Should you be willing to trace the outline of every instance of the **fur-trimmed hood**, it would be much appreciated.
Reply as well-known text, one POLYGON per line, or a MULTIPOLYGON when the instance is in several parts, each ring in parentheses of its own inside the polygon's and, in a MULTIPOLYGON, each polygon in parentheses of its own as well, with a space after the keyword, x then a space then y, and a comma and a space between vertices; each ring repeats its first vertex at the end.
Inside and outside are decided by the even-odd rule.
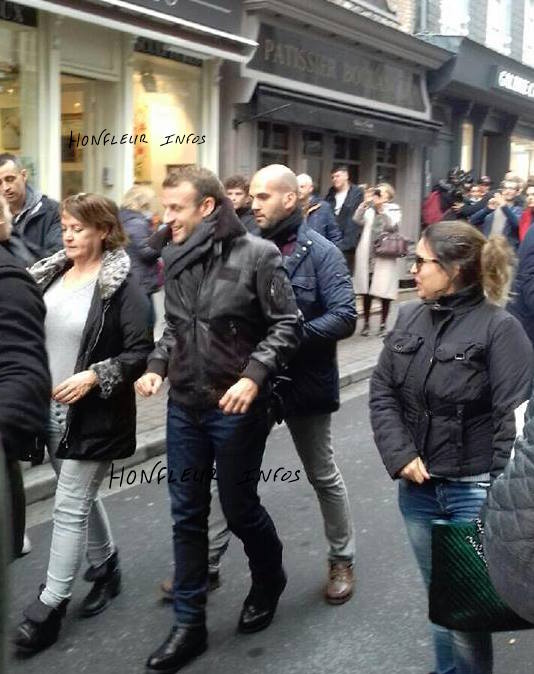
MULTIPOLYGON (((106 300, 112 297, 126 279, 130 270, 130 258, 123 248, 119 248, 112 251, 105 251, 102 258, 102 263, 97 282, 102 300, 106 300)), ((28 270, 41 289, 45 288, 58 276, 62 275, 72 266, 72 262, 67 256, 64 249, 53 255, 38 262, 28 270)))

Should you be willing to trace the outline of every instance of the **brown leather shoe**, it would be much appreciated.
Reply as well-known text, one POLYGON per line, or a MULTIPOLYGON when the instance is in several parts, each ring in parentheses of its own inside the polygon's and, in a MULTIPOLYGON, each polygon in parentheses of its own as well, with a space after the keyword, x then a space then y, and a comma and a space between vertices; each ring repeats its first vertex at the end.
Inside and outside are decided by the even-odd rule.
POLYGON ((337 561, 339 562, 330 562, 329 580, 325 589, 325 597, 328 603, 335 605, 343 604, 351 598, 353 593, 353 587, 355 582, 352 562, 337 561))

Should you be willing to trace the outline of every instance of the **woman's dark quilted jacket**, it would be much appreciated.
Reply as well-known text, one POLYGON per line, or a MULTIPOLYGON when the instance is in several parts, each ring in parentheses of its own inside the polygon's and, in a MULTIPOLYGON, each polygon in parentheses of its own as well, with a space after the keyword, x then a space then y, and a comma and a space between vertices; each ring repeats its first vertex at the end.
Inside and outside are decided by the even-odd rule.
POLYGON ((504 472, 494 483, 489 492, 485 521, 484 545, 490 576, 499 595, 514 611, 527 620, 534 622, 534 395, 530 400, 526 414, 523 434, 516 439, 513 458, 509 462, 504 472))

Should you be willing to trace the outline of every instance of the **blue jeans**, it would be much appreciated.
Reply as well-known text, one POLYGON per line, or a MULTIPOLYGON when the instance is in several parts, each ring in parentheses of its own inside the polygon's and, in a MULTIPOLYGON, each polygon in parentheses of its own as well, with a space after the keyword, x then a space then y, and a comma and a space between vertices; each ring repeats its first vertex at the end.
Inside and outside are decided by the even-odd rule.
MULTIPOLYGON (((464 483, 432 478, 421 486, 407 480, 399 480, 399 505, 406 524, 408 535, 427 589, 430 583, 431 569, 431 533, 433 521, 467 521, 476 519, 486 499, 487 487, 485 483, 464 483)), ((431 624, 436 660, 436 674, 491 674, 493 665, 492 641, 490 633, 453 631, 437 625, 431 624)))
POLYGON ((253 582, 267 586, 279 581, 282 565, 282 546, 271 518, 260 503, 257 488, 266 439, 270 428, 264 403, 256 401, 245 415, 225 415, 218 409, 198 410, 190 409, 169 400, 167 422, 168 479, 173 523, 173 535, 175 562, 174 605, 177 625, 202 625, 205 621, 205 609, 208 584, 208 518, 210 507, 210 484, 215 459, 220 502, 230 530, 242 541, 248 558, 253 582))

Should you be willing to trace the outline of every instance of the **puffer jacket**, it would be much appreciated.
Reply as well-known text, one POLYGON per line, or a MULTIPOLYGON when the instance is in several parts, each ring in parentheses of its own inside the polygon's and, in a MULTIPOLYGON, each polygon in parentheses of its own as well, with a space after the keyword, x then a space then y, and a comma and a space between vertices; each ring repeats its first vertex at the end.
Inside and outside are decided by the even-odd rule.
POLYGON ((173 273, 173 250, 180 247, 170 243, 164 251, 165 271, 165 303, 166 325, 164 332, 149 360, 148 370, 169 378, 171 400, 197 409, 215 407, 225 391, 242 377, 247 377, 259 384, 261 397, 268 394, 268 381, 286 367, 299 346, 300 331, 296 301, 280 253, 275 245, 247 232, 239 220, 229 200, 225 199, 214 217, 216 221, 212 247, 202 262, 173 273))
POLYGON ((507 604, 524 619, 534 622, 534 397, 532 397, 527 408, 523 433, 517 437, 514 447, 514 455, 507 465, 503 474, 496 479, 489 491, 484 521, 484 549, 490 577, 498 593, 507 604))
POLYGON ((413 302, 401 306, 396 324, 387 337, 371 381, 370 394, 371 421, 376 444, 390 476, 395 479, 403 467, 419 455, 432 475, 451 478, 487 473, 498 476, 508 461, 515 435, 514 409, 529 398, 534 360, 532 347, 520 323, 503 309, 487 301, 480 286, 473 285, 455 294, 442 297, 435 303, 413 302))
MULTIPOLYGON (((136 447, 136 409, 134 383, 144 372, 147 357, 154 346, 147 327, 149 307, 146 295, 139 286, 138 280, 130 275, 130 259, 123 249, 105 252, 81 339, 77 360, 74 369, 75 373, 90 369, 96 372, 100 384, 77 402, 69 406, 66 422, 66 429, 57 451, 58 458, 85 460, 113 460, 125 458, 133 454, 136 447)), ((44 294, 56 279, 67 271, 72 264, 63 250, 35 265, 29 270, 44 294)))

